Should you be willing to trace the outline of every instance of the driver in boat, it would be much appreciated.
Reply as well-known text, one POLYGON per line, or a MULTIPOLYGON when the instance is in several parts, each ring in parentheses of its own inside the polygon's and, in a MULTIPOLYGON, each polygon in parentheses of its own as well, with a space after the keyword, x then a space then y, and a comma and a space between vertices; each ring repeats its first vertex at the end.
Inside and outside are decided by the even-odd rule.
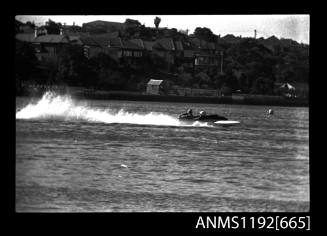
POLYGON ((180 116, 185 117, 193 117, 193 114, 192 109, 188 109, 186 113, 181 114, 180 116))
POLYGON ((187 116, 193 116, 193 114, 192 109, 188 109, 187 112, 187 116))
POLYGON ((200 111, 199 115, 200 113, 200 117, 206 116, 206 112, 204 111, 200 111))

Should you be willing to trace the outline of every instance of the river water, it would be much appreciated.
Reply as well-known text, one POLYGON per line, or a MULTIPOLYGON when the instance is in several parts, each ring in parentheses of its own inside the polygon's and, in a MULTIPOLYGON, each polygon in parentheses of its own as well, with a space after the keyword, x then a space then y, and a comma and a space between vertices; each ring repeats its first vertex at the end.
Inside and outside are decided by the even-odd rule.
POLYGON ((240 105, 173 103, 155 102, 96 100, 75 100, 68 96, 46 93, 42 98, 34 99, 23 97, 16 98, 16 212, 128 212, 132 211, 143 212, 186 212, 190 211, 231 212, 286 212, 309 211, 309 108, 240 105), (176 117, 188 108, 192 108, 194 113, 204 110, 208 113, 215 113, 225 116, 230 120, 241 121, 237 125, 226 127, 203 123, 181 123, 176 117), (267 109, 274 109, 274 115, 267 115, 267 109))

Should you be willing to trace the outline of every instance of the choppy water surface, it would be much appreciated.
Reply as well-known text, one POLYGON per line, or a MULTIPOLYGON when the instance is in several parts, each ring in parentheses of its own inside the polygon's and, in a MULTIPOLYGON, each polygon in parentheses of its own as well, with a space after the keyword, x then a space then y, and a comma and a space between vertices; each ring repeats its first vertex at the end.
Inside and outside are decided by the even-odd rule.
POLYGON ((228 211, 309 211, 309 155, 308 108, 251 106, 212 104, 199 104, 90 100, 76 101, 66 96, 58 96, 48 93, 42 99, 16 98, 16 210, 20 212, 31 211, 197 211, 223 212, 228 211), (199 123, 187 124, 179 122, 176 116, 190 107, 196 112, 203 110, 212 113, 216 113, 241 122, 239 125, 225 127, 199 123), (276 113, 272 116, 268 116, 267 111, 271 107, 276 113))

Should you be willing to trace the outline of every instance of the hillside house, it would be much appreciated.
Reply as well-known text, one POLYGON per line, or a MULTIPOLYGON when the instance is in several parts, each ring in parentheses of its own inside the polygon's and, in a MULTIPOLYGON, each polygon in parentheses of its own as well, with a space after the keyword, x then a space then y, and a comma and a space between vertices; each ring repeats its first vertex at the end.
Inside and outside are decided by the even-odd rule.
POLYGON ((15 35, 15 39, 19 42, 29 43, 33 43, 35 39, 37 36, 36 37, 35 33, 31 33, 27 34, 23 33, 20 33, 15 35))
POLYGON ((76 35, 69 35, 68 37, 70 44, 75 45, 77 45, 82 46, 83 44, 80 38, 81 38, 80 36, 76 35))
POLYGON ((197 66, 217 66, 219 65, 220 57, 220 56, 213 55, 209 54, 197 53, 195 54, 194 65, 197 66))
POLYGON ((183 53, 184 55, 184 50, 182 41, 178 40, 174 40, 173 42, 175 46, 175 56, 178 57, 182 58, 184 56, 183 53))
POLYGON ((195 53, 196 51, 190 42, 186 41, 184 41, 182 42, 183 46, 183 50, 184 52, 183 54, 184 58, 194 58, 195 53))
POLYGON ((152 47, 152 49, 153 53, 161 57, 169 64, 174 64, 175 60, 174 53, 176 49, 172 38, 159 38, 161 39, 157 39, 152 47))
POLYGON ((82 43, 84 52, 84 56, 87 58, 91 58, 99 54, 100 53, 104 53, 106 52, 105 48, 102 47, 94 38, 90 36, 85 36, 87 37, 81 37, 80 40, 82 43))
POLYGON ((139 58, 143 56, 143 47, 139 46, 131 41, 129 40, 124 40, 122 41, 123 45, 122 49, 123 53, 123 57, 139 58))
POLYGON ((99 36, 94 36, 82 37, 81 40, 83 44, 85 56, 89 58, 93 57, 99 53, 103 53, 110 56, 117 61, 121 58, 128 58, 133 61, 135 58, 139 58, 143 56, 143 48, 134 43, 130 40, 123 40, 119 37, 111 38, 104 35, 99 36))
POLYGON ((25 33, 29 34, 30 32, 30 34, 34 33, 34 29, 35 31, 34 27, 31 27, 33 26, 26 24, 22 24, 24 25, 20 25, 19 28, 19 32, 27 34, 25 33))
POLYGON ((69 37, 62 35, 50 34, 38 35, 37 31, 34 32, 36 33, 30 34, 17 34, 15 38, 16 38, 17 41, 22 42, 29 43, 33 46, 35 50, 35 54, 39 61, 46 62, 56 62, 58 58, 57 57, 59 53, 63 46, 64 45, 70 42, 69 37))
POLYGON ((118 58, 125 58, 133 60, 133 59, 142 57, 144 49, 136 43, 130 40, 123 40, 119 37, 115 38, 113 38, 109 39, 109 42, 108 47, 111 53, 112 53, 118 58))
POLYGON ((69 43, 69 38, 66 36, 62 35, 58 35, 46 34, 48 35, 43 35, 36 37, 33 43, 35 45, 37 58, 41 61, 57 61, 58 57, 58 55, 60 52, 63 46, 64 45, 69 43))
POLYGON ((193 48, 200 52, 207 54, 217 55, 219 53, 217 49, 216 51, 216 47, 215 43, 211 42, 206 42, 208 41, 203 40, 193 37, 191 37, 190 39, 191 45, 192 43, 193 48))
POLYGON ((212 42, 208 42, 204 40, 201 40, 197 38, 194 37, 190 39, 191 44, 194 50, 194 65, 197 66, 218 66, 220 61, 219 49, 217 45, 212 42))

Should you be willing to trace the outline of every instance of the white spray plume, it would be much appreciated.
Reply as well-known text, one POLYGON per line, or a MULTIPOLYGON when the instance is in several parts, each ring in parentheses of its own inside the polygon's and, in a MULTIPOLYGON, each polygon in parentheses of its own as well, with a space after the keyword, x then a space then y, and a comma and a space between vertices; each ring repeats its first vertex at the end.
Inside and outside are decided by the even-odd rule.
POLYGON ((67 120, 81 120, 93 122, 110 123, 124 123, 146 125, 180 126, 211 126, 206 123, 196 122, 187 125, 182 123, 176 118, 172 116, 160 113, 151 112, 147 114, 130 113, 123 110, 122 109, 117 112, 110 109, 96 109, 83 104, 78 104, 69 96, 56 95, 54 92, 46 92, 40 100, 35 104, 29 104, 25 107, 16 113, 16 119, 38 119, 57 118, 67 120))

